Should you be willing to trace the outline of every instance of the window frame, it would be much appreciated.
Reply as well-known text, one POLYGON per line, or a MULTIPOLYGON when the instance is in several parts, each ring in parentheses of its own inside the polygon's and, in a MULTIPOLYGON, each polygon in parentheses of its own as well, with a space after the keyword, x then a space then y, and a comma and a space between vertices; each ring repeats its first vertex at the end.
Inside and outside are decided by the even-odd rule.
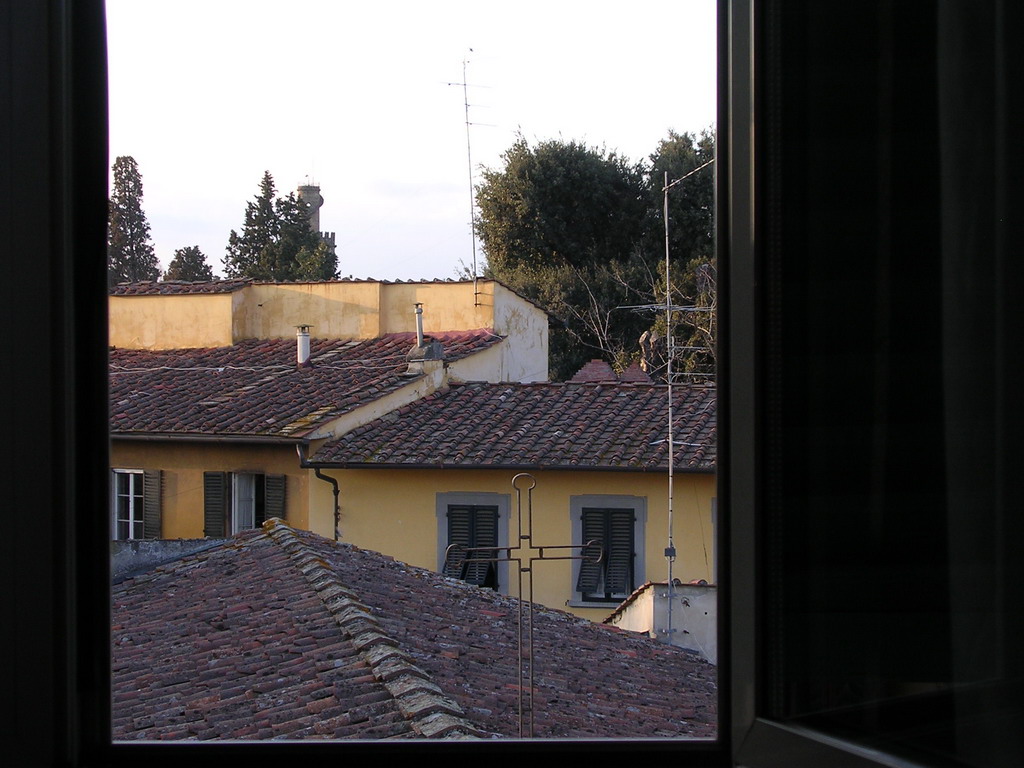
POLYGON ((122 541, 162 539, 162 485, 163 475, 162 470, 121 468, 111 468, 109 476, 111 480, 109 489, 110 495, 109 512, 110 510, 111 539, 122 541), (141 494, 132 493, 131 498, 139 497, 140 501, 137 520, 135 517, 135 502, 131 502, 132 510, 132 519, 128 522, 132 529, 132 535, 127 538, 118 538, 119 519, 118 500, 121 496, 117 488, 118 476, 132 476, 131 485, 137 477, 141 485, 141 494), (142 536, 134 536, 134 525, 141 525, 142 536))
POLYGON ((112 526, 112 540, 119 541, 127 541, 146 539, 145 532, 145 476, 142 469, 133 469, 113 468, 112 473, 111 502, 112 526), (122 520, 119 500, 126 495, 120 492, 118 485, 122 477, 130 477, 128 498, 130 510, 127 521, 122 520), (125 537, 119 536, 119 528, 123 522, 127 522, 129 535, 125 537), (135 536, 135 526, 139 526, 141 530, 141 536, 135 536), (138 484, 138 493, 134 492, 136 483, 138 484), (136 498, 138 502, 138 509, 136 515, 136 498))
MULTIPOLYGON (((41 330, 40 341, 24 354, 34 364, 21 368, 23 402, 40 405, 9 434, 32 434, 49 429, 56 438, 47 447, 56 481, 47 491, 42 515, 17 515, 15 541, 39 538, 52 544, 54 556, 10 558, 20 572, 18 596, 43 609, 19 613, 10 630, 18 640, 19 712, 14 759, 23 765, 83 764, 179 766, 183 759, 195 766, 249 764, 253 758, 378 758, 392 754, 421 759, 424 754, 537 754, 542 752, 600 757, 666 754, 679 766, 728 766, 726 718, 716 742, 646 740, 460 744, 416 743, 296 743, 111 744, 109 701, 109 529, 81 519, 75 510, 104 509, 109 503, 108 423, 107 392, 105 303, 106 287, 105 255, 107 154, 105 26, 103 0, 54 0, 49 3, 17 3, 9 9, 13 35, 0 65, 30 84, 16 93, 1 91, 14 107, 5 126, 21 156, 17 179, 27 182, 20 191, 43 204, 26 206, 10 252, 38 254, 11 267, 21 294, 16 307, 24 316, 4 315, 10 328, 30 326, 41 330)), ((728 25, 719 24, 720 43, 728 25)))
POLYGON ((762 615, 757 574, 764 564, 758 537, 759 471, 763 438, 757 389, 760 361, 772 351, 763 347, 754 203, 778 191, 760 189, 755 174, 755 125, 765 125, 754 109, 761 96, 762 51, 754 47, 766 37, 752 0, 719 0, 720 86, 718 185, 720 284, 727 286, 721 308, 719 493, 723 572, 729 576, 720 587, 722 656, 733 661, 721 668, 719 742, 712 744, 677 742, 430 744, 111 744, 109 714, 109 530, 84 513, 107 507, 110 497, 106 407, 106 335, 105 294, 106 108, 103 0, 54 0, 48 3, 14 3, 6 10, 13 34, 5 42, 0 93, 9 102, 2 153, 20 183, 4 186, 4 209, 20 211, 11 233, 0 233, 11 253, 33 253, 33 259, 11 260, 7 282, 19 290, 0 306, 7 327, 38 330, 37 342, 17 351, 22 363, 3 375, 15 394, 7 437, 13 456, 22 455, 24 436, 41 435, 36 459, 46 462, 55 480, 41 489, 14 470, 5 475, 5 498, 19 514, 11 515, 7 557, 0 558, 10 585, 7 634, 18 662, 11 671, 17 686, 19 707, 7 743, 12 761, 23 765, 137 765, 141 759, 153 765, 227 765, 265 758, 368 757, 387 755, 537 753, 541 751, 600 756, 666 756, 679 766, 725 766, 742 759, 744 766, 894 766, 911 764, 885 751, 869 752, 847 742, 758 716, 765 660, 757 655, 762 615), (35 204, 14 206, 13 190, 35 204), (39 541, 41 548, 20 546, 24 541, 39 541), (17 74, 19 88, 7 86, 17 74))

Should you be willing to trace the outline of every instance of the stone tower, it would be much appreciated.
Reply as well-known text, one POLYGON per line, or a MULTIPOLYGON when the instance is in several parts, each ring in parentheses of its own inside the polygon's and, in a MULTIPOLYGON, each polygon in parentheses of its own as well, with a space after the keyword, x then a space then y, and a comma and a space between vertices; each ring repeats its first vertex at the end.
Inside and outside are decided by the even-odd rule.
POLYGON ((311 230, 318 233, 320 232, 320 226, 319 209, 324 204, 324 199, 320 193, 320 187, 316 185, 307 184, 298 186, 297 193, 298 199, 307 203, 310 207, 309 221, 311 230))
POLYGON ((320 230, 320 221, 319 210, 325 201, 320 192, 320 186, 313 184, 305 184, 297 187, 297 198, 309 204, 309 225, 311 230, 319 234, 321 238, 327 245, 330 252, 334 254, 336 249, 334 232, 324 232, 320 230))

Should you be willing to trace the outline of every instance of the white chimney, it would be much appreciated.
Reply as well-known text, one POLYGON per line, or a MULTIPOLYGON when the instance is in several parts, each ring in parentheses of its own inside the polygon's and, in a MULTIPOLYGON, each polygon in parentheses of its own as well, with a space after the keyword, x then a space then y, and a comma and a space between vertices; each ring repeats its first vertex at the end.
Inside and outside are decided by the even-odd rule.
POLYGON ((309 329, 312 325, 300 325, 295 327, 297 328, 297 366, 304 367, 309 365, 310 349, 310 340, 309 329))

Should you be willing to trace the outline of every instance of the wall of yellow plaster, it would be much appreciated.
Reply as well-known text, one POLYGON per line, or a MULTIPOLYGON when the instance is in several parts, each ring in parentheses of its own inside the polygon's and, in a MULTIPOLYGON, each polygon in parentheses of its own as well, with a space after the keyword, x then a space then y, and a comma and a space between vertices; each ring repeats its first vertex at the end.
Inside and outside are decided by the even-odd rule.
MULTIPOLYGON (((517 519, 515 497, 510 484, 514 472, 482 470, 329 470, 324 472, 338 479, 341 489, 341 539, 361 547, 382 552, 405 562, 436 571, 438 564, 436 494, 452 492, 489 492, 510 494, 512 522, 517 519)), ((570 497, 577 495, 622 495, 647 497, 647 517, 645 528, 645 574, 636 574, 637 582, 666 579, 667 568, 663 553, 668 541, 667 479, 663 474, 639 473, 539 471, 533 473, 538 483, 533 493, 533 543, 547 545, 571 543, 570 497)), ((713 553, 712 502, 716 490, 713 475, 676 475, 673 530, 677 556, 673 576, 684 581, 703 578, 711 582, 714 571, 713 553)), ((598 609, 566 606, 573 592, 570 561, 552 561, 537 565, 534 600, 596 621, 605 617, 614 606, 598 609)), ((314 479, 309 502, 315 517, 334 505, 329 484, 314 479)), ((510 530, 509 542, 514 543, 518 530, 510 530)))
MULTIPOLYGON (((285 490, 285 511, 287 523, 297 528, 306 529, 310 528, 309 509, 309 471, 300 469, 294 446, 264 446, 221 443, 174 443, 167 441, 135 441, 114 439, 111 448, 111 467, 119 469, 162 469, 162 538, 202 538, 204 534, 203 515, 203 472, 208 471, 248 472, 286 475, 285 490)), ((316 531, 322 535, 333 536, 329 521, 326 529, 316 531)), ((103 512, 109 517, 110 509, 103 512)))
POLYGON ((466 330, 495 327, 493 294, 494 282, 478 281, 479 295, 474 298, 473 283, 415 283, 387 284, 383 286, 380 312, 382 333, 415 331, 415 303, 423 303, 423 326, 426 333, 438 333, 454 330, 466 330))
POLYGON ((233 332, 236 339, 253 338, 294 338, 297 325, 311 325, 310 333, 313 338, 373 338, 382 334, 379 316, 380 295, 383 285, 379 283, 308 283, 251 285, 240 291, 234 318, 233 332))
POLYGON ((226 346, 232 344, 232 294, 191 294, 168 296, 113 296, 108 300, 109 342, 114 347, 136 349, 161 349, 226 346))

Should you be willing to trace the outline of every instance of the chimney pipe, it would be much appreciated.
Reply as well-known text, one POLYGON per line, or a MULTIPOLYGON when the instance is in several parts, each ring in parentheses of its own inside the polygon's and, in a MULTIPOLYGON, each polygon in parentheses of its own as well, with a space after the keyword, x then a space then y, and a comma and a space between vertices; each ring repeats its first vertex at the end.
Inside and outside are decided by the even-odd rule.
POLYGON ((417 347, 422 348, 424 343, 423 332, 423 323, 422 316, 423 314, 422 303, 415 303, 416 326, 417 340, 417 347))
POLYGON ((310 347, 310 340, 309 329, 312 325, 297 325, 297 365, 300 367, 309 367, 310 347))

